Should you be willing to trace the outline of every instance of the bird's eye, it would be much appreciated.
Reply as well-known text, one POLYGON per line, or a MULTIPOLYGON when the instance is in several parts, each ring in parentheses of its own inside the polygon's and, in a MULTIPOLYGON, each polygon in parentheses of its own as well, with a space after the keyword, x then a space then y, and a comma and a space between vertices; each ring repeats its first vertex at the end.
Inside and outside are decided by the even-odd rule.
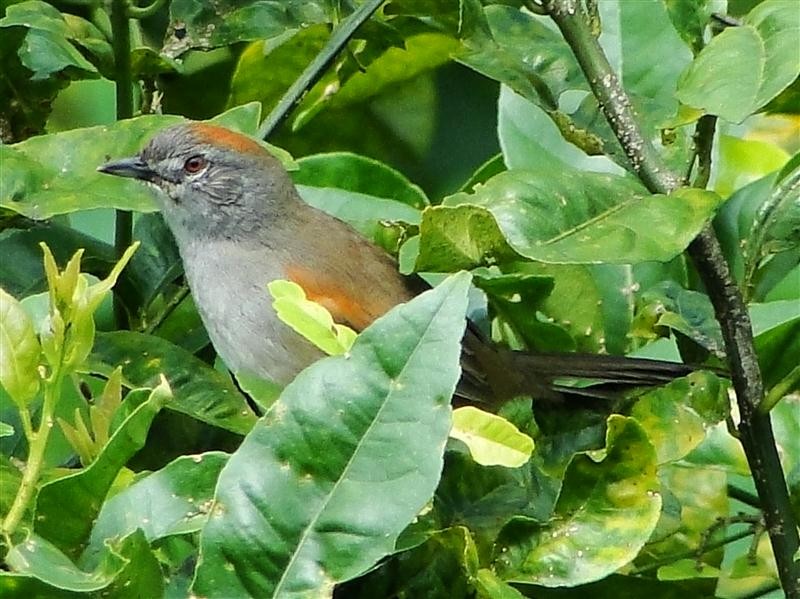
POLYGON ((207 163, 206 159, 203 156, 197 155, 186 160, 184 164, 183 168, 186 173, 193 174, 198 173, 206 167, 207 163))

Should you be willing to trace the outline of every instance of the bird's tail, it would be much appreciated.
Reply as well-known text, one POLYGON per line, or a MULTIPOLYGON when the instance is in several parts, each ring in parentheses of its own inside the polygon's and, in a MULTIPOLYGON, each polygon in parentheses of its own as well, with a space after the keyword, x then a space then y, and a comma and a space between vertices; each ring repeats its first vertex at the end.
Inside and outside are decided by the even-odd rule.
POLYGON ((462 361, 463 374, 461 387, 472 396, 488 395, 497 400, 503 400, 522 395, 531 395, 535 398, 550 400, 564 399, 564 394, 606 398, 618 394, 622 389, 661 385, 693 372, 697 367, 673 362, 608 355, 577 353, 543 353, 512 351, 486 342, 475 330, 468 329, 464 339, 464 357, 462 361), (597 384, 586 386, 565 385, 563 379, 587 380, 597 384))

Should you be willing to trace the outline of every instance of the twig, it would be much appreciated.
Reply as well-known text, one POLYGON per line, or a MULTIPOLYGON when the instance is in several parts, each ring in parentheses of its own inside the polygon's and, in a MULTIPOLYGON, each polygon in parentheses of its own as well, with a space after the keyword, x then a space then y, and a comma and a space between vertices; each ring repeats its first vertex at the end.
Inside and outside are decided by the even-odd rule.
POLYGON ((728 496, 741 502, 749 506, 760 510, 761 508, 759 497, 747 491, 729 483, 727 486, 727 492, 728 496))
POLYGON ((697 558, 703 554, 752 535, 754 531, 751 526, 745 530, 732 534, 717 541, 702 544, 697 548, 692 548, 654 561, 632 571, 630 575, 640 575, 654 571, 662 566, 670 564, 683 559, 693 558, 697 558))
POLYGON ((384 0, 368 0, 341 22, 321 51, 294 82, 262 124, 257 135, 262 139, 266 139, 312 86, 317 82, 358 28, 382 5, 384 0))
MULTIPOLYGON (((776 561, 780 579, 787 597, 793 599, 800 598, 800 577, 793 556, 800 546, 800 539, 791 509, 787 490, 769 418, 758 411, 757 407, 763 396, 763 386, 753 343, 752 329, 748 313, 741 294, 734 281, 715 234, 708 225, 689 246, 688 251, 708 292, 721 327, 741 418, 739 429, 742 444, 755 482, 776 561)), ((547 0, 545 6, 575 55, 610 125, 635 171, 648 189, 654 193, 669 193, 681 185, 681 177, 672 172, 642 134, 629 100, 601 47, 589 28, 587 15, 578 0, 547 0)))

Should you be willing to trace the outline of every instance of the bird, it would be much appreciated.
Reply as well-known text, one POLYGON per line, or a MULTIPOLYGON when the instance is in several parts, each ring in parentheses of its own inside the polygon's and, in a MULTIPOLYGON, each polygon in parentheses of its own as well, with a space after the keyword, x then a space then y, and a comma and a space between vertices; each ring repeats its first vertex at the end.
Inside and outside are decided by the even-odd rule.
MULTIPOLYGON (((323 356, 321 351, 279 319, 265 286, 271 281, 288 280, 300 285, 309 299, 324 306, 336 321, 360 332, 396 305, 407 302, 429 287, 420 277, 400 274, 395 259, 345 222, 304 202, 282 163, 256 141, 243 134, 206 122, 186 122, 158 131, 136 156, 109 161, 97 168, 101 173, 137 179, 155 188, 157 204, 176 241, 189 287, 214 349, 233 372, 245 371, 286 386, 299 372, 323 356)), ((680 363, 621 356, 563 352, 541 353, 513 350, 491 342, 474 323, 468 323, 462 342, 462 375, 455 395, 462 400, 497 405, 522 394, 546 401, 559 401, 572 394, 608 397, 602 386, 578 389, 558 382, 565 378, 595 379, 618 388, 660 385, 693 372, 693 367, 680 363)))

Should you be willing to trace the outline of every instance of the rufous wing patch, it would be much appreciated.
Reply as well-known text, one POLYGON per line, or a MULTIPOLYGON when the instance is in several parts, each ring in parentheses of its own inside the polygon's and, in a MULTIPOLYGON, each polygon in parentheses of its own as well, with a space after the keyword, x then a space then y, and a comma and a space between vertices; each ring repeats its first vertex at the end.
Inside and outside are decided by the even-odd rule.
POLYGON ((244 135, 220 126, 207 123, 193 123, 190 127, 193 132, 199 141, 215 146, 222 147, 239 152, 262 156, 266 151, 257 142, 244 135))
POLYGON ((366 328, 374 320, 387 310, 381 310, 366 298, 362 297, 355 297, 342 286, 333 281, 328 277, 319 275, 301 267, 287 267, 286 272, 287 278, 302 287, 308 299, 321 305, 329 311, 337 323, 344 324, 359 332, 366 328))

